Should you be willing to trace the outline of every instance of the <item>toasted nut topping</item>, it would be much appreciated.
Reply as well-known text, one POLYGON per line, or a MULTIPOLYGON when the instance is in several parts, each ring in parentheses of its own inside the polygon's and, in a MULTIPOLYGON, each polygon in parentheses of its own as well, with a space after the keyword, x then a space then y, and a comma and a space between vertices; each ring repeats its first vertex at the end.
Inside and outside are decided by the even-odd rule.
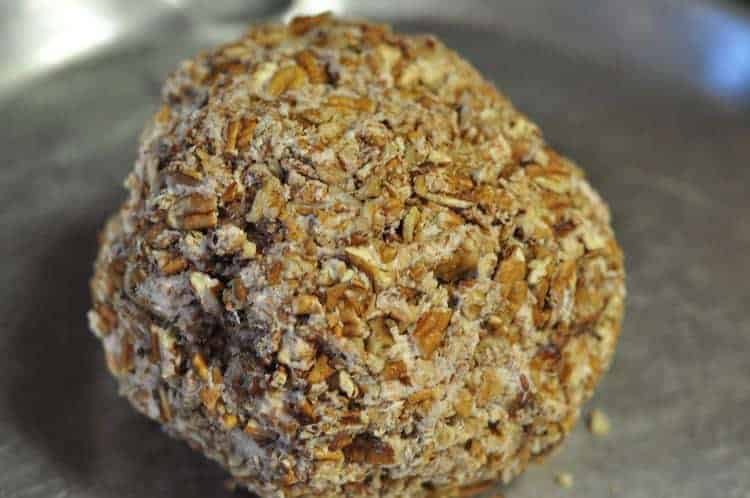
POLYGON ((218 213, 216 209, 216 199, 204 197, 194 194, 180 199, 170 208, 167 217, 167 223, 172 228, 191 230, 207 228, 215 226, 218 220, 218 213))
POLYGON ((248 420, 244 429, 244 432, 249 435, 254 439, 259 442, 264 442, 272 438, 272 435, 264 429, 261 426, 255 419, 248 420))
POLYGON ((503 387, 497 375, 494 370, 485 370, 482 376, 481 385, 480 385, 476 400, 478 407, 484 407, 493 399, 502 394, 503 390, 503 387))
POLYGON ((268 92, 271 96, 276 97, 288 90, 298 88, 305 83, 306 73, 294 64, 293 66, 287 66, 278 70, 270 80, 268 86, 268 92))
POLYGON ((419 222, 420 216, 420 210, 416 207, 412 207, 404 218, 403 221, 402 231, 404 239, 404 241, 408 243, 413 241, 415 237, 415 231, 419 222))
POLYGON ((238 417, 233 414, 226 414, 222 416, 222 421, 223 425, 226 430, 230 430, 236 427, 238 423, 238 417))
POLYGON ((205 274, 198 272, 192 272, 189 279, 192 288, 194 292, 199 299, 204 310, 211 313, 217 313, 221 312, 221 305, 218 300, 217 295, 220 285, 220 281, 212 278, 205 274))
POLYGON ((169 403, 165 389, 161 385, 158 390, 159 398, 159 403, 160 417, 163 422, 168 423, 172 420, 172 416, 171 407, 169 403))
POLYGON ((349 374, 345 371, 341 370, 338 376, 338 388, 349 398, 353 398, 357 396, 358 390, 356 385, 351 378, 349 374))
POLYGON ((221 392, 217 389, 213 387, 205 386, 207 387, 202 388, 199 394, 201 400, 206 408, 211 412, 212 412, 216 409, 217 403, 221 396, 221 392))
MULTIPOLYGON (((547 147, 540 131, 466 62, 432 36, 399 35, 385 26, 321 16, 299 18, 286 25, 256 25, 239 39, 207 51, 179 66, 163 89, 162 107, 144 132, 125 202, 101 233, 88 318, 124 395, 139 409, 226 466, 240 485, 270 496, 352 496, 454 498, 485 490, 484 476, 511 477, 563 440, 611 360, 625 303, 622 254, 612 234, 607 208, 576 166, 547 147)), ((587 422, 592 433, 605 434, 606 418, 593 411, 587 422)))
POLYGON ((107 305, 100 304, 96 306, 96 311, 91 313, 95 316, 96 327, 95 332, 102 336, 106 336, 117 326, 118 320, 117 315, 111 307, 107 305))
POLYGON ((322 307, 316 296, 312 295, 302 295, 295 298, 292 305, 292 312, 296 315, 313 314, 322 312, 322 307))
POLYGON ((461 389, 457 394, 454 403, 454 407, 457 413, 463 417, 468 417, 471 415, 473 408, 473 398, 470 392, 465 389, 461 389))
POLYGON ((331 366, 330 368, 328 357, 324 355, 319 355, 313 367, 308 374, 307 379, 309 383, 314 384, 324 381, 336 371, 331 366))
POLYGON ((171 275, 179 273, 186 269, 188 267, 188 263, 186 259, 182 257, 175 257, 165 261, 164 263, 160 265, 160 270, 166 275, 171 275))
POLYGON ((503 295, 506 297, 510 294, 513 284, 516 282, 524 279, 526 275, 526 265, 524 255, 520 248, 515 248, 510 257, 501 262, 495 276, 495 280, 501 283, 503 295))
POLYGON ((353 436, 345 432, 341 432, 335 435, 333 441, 329 445, 328 449, 332 451, 339 450, 349 445, 353 442, 354 438, 353 436))
POLYGON ((435 274, 441 281, 451 282, 462 279, 469 274, 476 271, 479 263, 478 250, 475 244, 468 238, 466 243, 461 246, 448 258, 440 262, 435 269, 435 274))
POLYGON ((343 448, 343 452, 347 461, 354 463, 367 463, 375 465, 386 465, 394 463, 395 459, 394 452, 391 446, 377 438, 368 434, 360 434, 347 446, 343 448))
POLYGON ((236 144, 238 150, 242 150, 246 149, 252 140, 257 123, 257 119, 253 118, 242 118, 241 125, 236 144))
POLYGON ((308 370, 313 366, 313 362, 315 358, 315 347, 304 339, 296 335, 288 332, 284 334, 280 350, 278 351, 277 358, 279 362, 295 369, 302 370, 308 370))
POLYGON ((328 83, 328 77, 324 65, 319 61, 311 50, 307 49, 297 53, 294 58, 300 66, 306 71, 309 81, 314 84, 321 83, 328 83))
POLYGON ((290 31, 296 36, 302 36, 312 29, 316 27, 324 24, 331 20, 331 16, 328 12, 313 16, 303 16, 295 17, 291 22, 289 26, 290 31))
POLYGON ((317 449, 313 451, 315 460, 340 462, 344 460, 344 455, 341 450, 331 451, 324 449, 317 449))
POLYGON ((371 333, 367 340, 367 348, 368 352, 374 355, 379 355, 394 344, 393 336, 390 333, 383 317, 377 317, 369 322, 371 333))
POLYGON ((202 380, 208 381, 209 375, 209 371, 205 359, 201 353, 197 353, 193 356, 192 361, 193 367, 195 368, 199 375, 202 380))
POLYGON ((393 280, 393 275, 389 272, 381 269, 369 249, 361 247, 350 247, 345 249, 345 253, 351 263, 366 274, 373 282, 376 288, 382 289, 390 286, 393 280))
POLYGON ((371 100, 365 97, 359 98, 352 98, 344 96, 332 96, 327 100, 326 105, 333 107, 337 107, 371 113, 375 111, 375 103, 371 100))
POLYGON ((399 380, 403 379, 407 377, 407 371, 406 366, 404 362, 400 360, 390 361, 386 363, 384 368, 382 374, 384 380, 399 380))
POLYGON ((416 404, 421 403, 425 401, 434 400, 435 394, 433 389, 423 389, 413 394, 408 397, 408 402, 412 404, 416 404))
POLYGON ((241 128, 241 123, 238 121, 233 121, 228 124, 226 130, 226 134, 225 151, 231 153, 236 152, 236 148, 238 136, 241 128))
POLYGON ((447 328, 451 320, 453 311, 444 309, 434 309, 424 313, 418 320, 412 335, 421 353, 424 357, 429 359, 438 348, 442 342, 447 328))
POLYGON ((171 115, 171 111, 169 106, 165 104, 161 107, 159 112, 155 115, 154 119, 157 124, 163 125, 169 122, 171 115))
POLYGON ((427 190, 425 175, 417 176, 414 183, 414 190, 419 196, 430 201, 449 207, 459 209, 467 209, 475 205, 473 202, 446 195, 432 193, 427 190))

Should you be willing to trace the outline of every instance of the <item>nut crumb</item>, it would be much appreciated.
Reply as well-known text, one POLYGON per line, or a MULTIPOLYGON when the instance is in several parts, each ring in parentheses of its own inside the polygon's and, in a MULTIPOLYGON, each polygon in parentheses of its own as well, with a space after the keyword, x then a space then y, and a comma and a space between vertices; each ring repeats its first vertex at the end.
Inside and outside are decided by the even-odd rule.
POLYGON ((555 478, 558 485, 563 488, 568 489, 572 487, 574 483, 574 479, 572 474, 567 472, 561 472, 556 474, 555 478))
POLYGON ((597 437, 606 437, 611 432, 611 423, 609 417, 602 411, 598 409, 593 409, 590 413, 588 421, 588 427, 590 432, 597 437))

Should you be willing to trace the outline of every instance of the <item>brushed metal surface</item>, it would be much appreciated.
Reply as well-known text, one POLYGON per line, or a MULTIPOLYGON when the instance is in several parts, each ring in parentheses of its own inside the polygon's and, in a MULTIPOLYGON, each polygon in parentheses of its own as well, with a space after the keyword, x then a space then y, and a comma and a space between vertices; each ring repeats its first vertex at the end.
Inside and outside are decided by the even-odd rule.
POLYGON ((469 59, 542 127, 551 144, 577 160, 612 207, 615 228, 626 252, 630 295, 626 321, 615 363, 589 406, 602 408, 612 418, 613 430, 608 439, 595 439, 580 424, 560 452, 501 491, 509 498, 563 497, 704 498, 750 498, 750 199, 746 191, 750 181, 750 24, 746 15, 720 4, 692 2, 568 2, 545 6, 541 0, 449 2, 383 0, 371 3, 338 1, 266 2, 130 1, 36 1, 0 5, 0 215, 0 498, 77 497, 90 498, 235 496, 220 487, 226 474, 134 412, 116 394, 97 342, 87 331, 84 315, 89 301, 87 285, 96 248, 96 231, 124 197, 121 183, 134 158, 137 134, 156 105, 160 82, 181 58, 237 34, 247 20, 265 17, 284 18, 294 11, 324 8, 387 19, 403 30, 434 32, 469 59), (576 484, 563 490, 553 480, 559 471, 572 472, 576 484))

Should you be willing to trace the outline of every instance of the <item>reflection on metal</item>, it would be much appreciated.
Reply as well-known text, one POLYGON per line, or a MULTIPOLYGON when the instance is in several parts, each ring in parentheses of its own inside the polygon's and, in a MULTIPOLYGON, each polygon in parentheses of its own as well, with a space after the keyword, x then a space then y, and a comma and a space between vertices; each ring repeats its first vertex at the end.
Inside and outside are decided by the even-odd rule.
POLYGON ((79 4, 52 0, 34 2, 34 10, 36 14, 43 14, 42 19, 50 25, 49 29, 45 29, 42 44, 37 48, 34 58, 38 64, 46 66, 59 63, 75 55, 105 44, 111 42, 117 33, 117 23, 112 19, 107 17, 96 10, 94 5, 79 4))
POLYGON ((346 13, 347 1, 345 0, 296 0, 285 13, 283 19, 285 22, 298 15, 306 15, 329 11, 338 14, 346 13))
POLYGON ((145 31, 162 19, 166 12, 175 12, 173 7, 162 1, 130 0, 126 2, 115 0, 19 0, 14 2, 0 2, 0 51, 0 100, 4 97, 4 91, 68 62, 73 59, 111 45, 137 33, 145 31))
POLYGON ((705 52, 703 56, 704 71, 703 76, 707 85, 717 94, 722 96, 735 97, 745 95, 750 96, 750 21, 730 15, 725 12, 714 9, 702 8, 696 8, 694 13, 697 21, 696 30, 693 36, 701 37, 705 44, 705 52))

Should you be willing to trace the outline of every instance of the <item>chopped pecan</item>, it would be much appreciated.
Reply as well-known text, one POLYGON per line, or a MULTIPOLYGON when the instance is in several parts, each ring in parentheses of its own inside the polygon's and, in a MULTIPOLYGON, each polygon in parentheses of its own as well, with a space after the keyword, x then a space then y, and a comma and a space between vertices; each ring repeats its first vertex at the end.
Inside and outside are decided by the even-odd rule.
POLYGON ((343 452, 347 461, 354 463, 366 463, 374 465, 387 465, 395 463, 395 455, 392 447, 376 437, 368 433, 357 435, 351 443, 343 448, 343 452))
POLYGON ((163 386, 158 387, 160 419, 164 422, 169 423, 172 419, 172 415, 171 406, 168 399, 166 391, 163 386))
POLYGON ((336 383, 339 390, 343 393, 349 398, 354 398, 358 396, 359 390, 357 386, 348 373, 344 370, 340 370, 336 379, 336 383))
POLYGON ((192 360, 192 364, 195 369, 202 380, 207 381, 209 377, 209 372, 208 367, 206 361, 204 357, 201 353, 194 353, 192 360))
POLYGON ((402 222, 402 234, 404 241, 408 243, 412 242, 415 238, 415 232, 417 228, 420 218, 420 209, 414 206, 409 209, 402 222))
POLYGON ((301 295, 296 297, 295 297, 292 303, 292 312, 296 315, 304 315, 318 313, 322 312, 323 309, 317 297, 313 295, 301 295))
POLYGON ((481 381, 476 398, 477 407, 484 407, 492 400, 501 395, 503 391, 503 387, 501 382, 495 371, 491 369, 488 369, 483 372, 481 381))
POLYGON ((474 206, 474 202, 447 195, 430 192, 426 185, 426 179, 425 175, 420 175, 415 178, 414 185, 414 190, 420 197, 444 206, 459 209, 467 209, 474 206))
POLYGON ((326 102, 328 106, 354 110, 366 112, 370 113, 374 112, 376 106, 374 101, 365 97, 354 98, 345 96, 330 96, 326 102))
POLYGON ((281 68, 277 71, 269 81, 267 91, 271 96, 276 97, 288 90, 298 88, 304 84, 307 76, 305 72, 297 65, 292 65, 281 68))
POLYGON ((420 316, 411 335, 414 339, 421 353, 425 358, 429 359, 442 343, 447 328, 451 320, 453 312, 448 309, 431 309, 420 316))
POLYGON ((495 278, 502 286, 501 291, 504 297, 508 297, 511 292, 512 287, 515 282, 525 279, 526 275, 526 265, 523 251, 519 248, 515 248, 509 257, 503 260, 498 267, 495 278))
POLYGON ((236 427, 239 421, 237 415, 227 413, 222 416, 222 424, 225 430, 230 430, 236 427))
POLYGON ((167 223, 171 228, 191 230, 209 228, 215 226, 218 220, 218 212, 216 206, 216 199, 212 197, 204 197, 198 194, 192 194, 188 196, 178 199, 169 210, 167 216, 167 223))
POLYGON ((255 440, 260 443, 266 443, 274 438, 272 433, 263 428, 261 424, 257 420, 253 419, 249 419, 246 424, 243 431, 255 440))
POLYGON ((313 384, 325 381, 329 377, 336 371, 330 366, 328 357, 321 353, 317 358, 313 368, 308 372, 307 379, 309 383, 313 384))
POLYGON ((376 261, 369 249, 364 247, 347 247, 344 252, 347 257, 352 264, 367 275, 370 278, 377 289, 383 289, 389 287, 392 283, 394 278, 391 272, 381 269, 381 265, 376 261))
POLYGON ((205 311, 216 314, 221 312, 222 308, 217 295, 221 285, 220 281, 200 272, 191 272, 189 279, 190 283, 195 295, 199 298, 201 305, 205 311))
POLYGON ((331 20, 331 13, 324 13, 312 16, 300 16, 296 17, 290 22, 289 27, 290 32, 297 36, 301 36, 314 28, 325 24, 331 20))
POLYGON ((181 272, 188 267, 188 261, 183 257, 179 256, 177 257, 169 257, 160 265, 160 269, 164 275, 173 275, 181 272))
POLYGON ((201 400, 206 408, 211 412, 215 410, 218 402, 221 396, 221 391, 214 387, 208 386, 204 386, 201 390, 199 394, 201 400))
POLYGON ((476 271, 479 263, 479 253, 477 245, 472 239, 467 239, 458 249, 449 256, 441 261, 435 268, 435 275, 441 280, 445 282, 453 282, 459 280, 476 271))
POLYGON ((299 52, 295 55, 295 59, 300 66, 306 71, 309 81, 314 84, 324 83, 328 83, 328 75, 322 62, 318 60, 313 51, 309 49, 306 49, 299 52))
POLYGON ((316 448, 313 453, 315 460, 324 461, 328 461, 339 462, 344 460, 344 453, 340 450, 331 451, 324 448, 316 448))
POLYGON ((472 414, 473 406, 473 398, 470 392, 465 389, 460 389, 457 394, 453 404, 454 408, 459 415, 463 417, 468 417, 472 414))
POLYGON ((366 342, 367 350, 370 354, 379 355, 394 344, 393 338, 383 317, 378 317, 369 321, 368 324, 371 330, 371 333, 366 342))
POLYGON ((386 363, 383 369, 382 374, 383 379, 387 381, 392 380, 402 380, 408 378, 407 373, 407 369, 405 363, 401 360, 394 360, 386 363))

